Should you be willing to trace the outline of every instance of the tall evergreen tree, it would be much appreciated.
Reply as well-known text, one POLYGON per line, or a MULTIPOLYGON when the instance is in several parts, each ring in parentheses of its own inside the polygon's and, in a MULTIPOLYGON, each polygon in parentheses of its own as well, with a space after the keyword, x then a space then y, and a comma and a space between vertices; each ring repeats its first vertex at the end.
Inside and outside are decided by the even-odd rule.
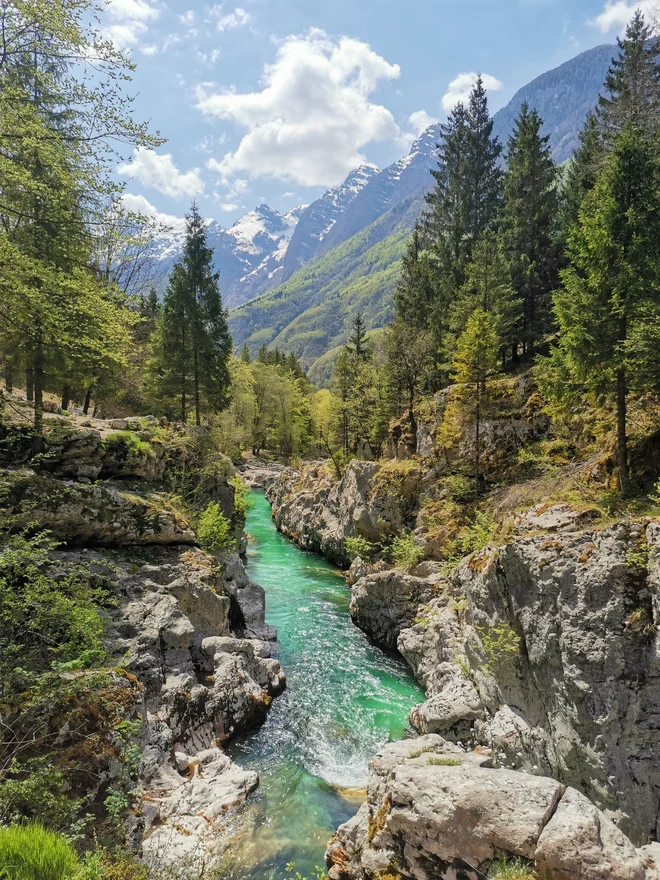
POLYGON ((507 147, 507 170, 504 183, 504 206, 502 222, 505 247, 510 264, 513 286, 523 305, 522 323, 519 329, 519 339, 523 344, 523 351, 533 352, 535 345, 549 327, 551 312, 550 293, 558 279, 559 257, 555 245, 555 227, 558 207, 556 185, 556 172, 549 146, 549 136, 541 136, 542 119, 524 103, 521 109, 507 147))
POLYGON ((434 323, 433 314, 437 304, 435 279, 427 250, 425 248, 423 234, 420 224, 416 224, 402 260, 401 278, 395 293, 395 300, 397 315, 417 328, 426 330, 434 323))
POLYGON ((636 381, 649 382, 655 369, 654 381, 658 384, 657 363, 644 363, 644 353, 653 350, 654 345, 644 345, 645 338, 656 331, 653 319, 660 306, 660 262, 658 251, 660 236, 660 165, 656 151, 639 129, 624 131, 595 187, 585 198, 578 223, 569 236, 569 265, 562 273, 563 286, 555 293, 555 309, 562 336, 554 358, 563 374, 599 398, 608 397, 614 402, 616 411, 617 459, 620 489, 625 493, 630 488, 627 437, 627 397, 636 381))
POLYGON ((231 382, 229 367, 232 345, 218 284, 218 275, 212 268, 213 250, 207 246, 206 226, 194 203, 186 217, 186 236, 182 261, 174 267, 165 297, 162 341, 163 376, 176 374, 181 403, 180 412, 182 421, 186 421, 189 396, 192 396, 196 424, 201 425, 202 410, 220 411, 228 405, 231 382))
POLYGON ((503 149, 498 140, 493 137, 493 120, 490 116, 486 91, 480 75, 470 96, 466 117, 467 131, 466 153, 464 174, 467 192, 468 218, 467 234, 470 250, 470 254, 483 231, 490 227, 499 210, 502 192, 502 173, 498 163, 503 149))
POLYGON ((561 195, 558 236, 560 248, 566 246, 569 232, 572 226, 578 219, 580 207, 585 196, 594 187, 606 156, 599 135, 599 123, 596 115, 593 111, 588 116, 580 133, 580 144, 566 169, 561 187, 561 195))
POLYGON ((597 111, 600 138, 607 149, 613 148, 617 138, 624 129, 637 128, 650 134, 656 139, 660 133, 660 67, 658 61, 658 45, 651 28, 646 24, 643 12, 637 8, 622 39, 618 39, 619 55, 612 62, 605 81, 605 92, 600 96, 597 111))

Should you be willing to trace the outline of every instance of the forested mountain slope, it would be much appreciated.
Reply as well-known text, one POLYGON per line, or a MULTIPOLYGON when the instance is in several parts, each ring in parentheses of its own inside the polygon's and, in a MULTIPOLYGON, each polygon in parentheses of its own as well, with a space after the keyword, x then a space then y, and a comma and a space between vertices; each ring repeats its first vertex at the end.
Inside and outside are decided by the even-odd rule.
MULTIPOLYGON (((423 209, 425 192, 433 182, 430 172, 436 163, 436 145, 441 136, 440 125, 430 126, 414 144, 409 155, 380 172, 361 176, 362 185, 322 238, 315 240, 316 258, 295 273, 283 284, 230 313, 230 328, 237 348, 247 342, 253 353, 263 343, 296 353, 316 381, 325 379, 325 361, 314 368, 315 361, 345 340, 357 311, 364 313, 368 328, 381 327, 392 317, 392 297, 398 279, 400 258, 403 253, 406 238, 423 209)), ((595 104, 613 52, 613 46, 603 44, 540 76, 519 91, 507 106, 494 115, 494 131, 505 143, 521 105, 526 101, 542 115, 556 163, 562 163, 573 154, 584 117, 595 104)), ((293 265, 287 253, 283 265, 293 265)), ((300 238, 297 228, 291 245, 300 238)))

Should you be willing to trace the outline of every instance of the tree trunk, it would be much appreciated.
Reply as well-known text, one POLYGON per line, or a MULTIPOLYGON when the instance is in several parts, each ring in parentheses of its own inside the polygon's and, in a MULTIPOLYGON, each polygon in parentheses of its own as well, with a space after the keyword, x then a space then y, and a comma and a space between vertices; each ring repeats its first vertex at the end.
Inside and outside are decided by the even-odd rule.
POLYGON ((62 389, 61 408, 64 412, 68 410, 71 396, 70 388, 69 384, 65 382, 62 389))
POLYGON ((628 461, 627 436, 627 384, 625 367, 620 367, 617 373, 617 457, 619 484, 620 492, 624 495, 630 494, 631 488, 628 461))
POLYGON ((33 455, 39 455, 43 449, 43 353, 41 344, 39 341, 35 347, 33 376, 34 378, 34 431, 35 435, 33 441, 33 455))
POLYGON ((92 387, 93 386, 89 385, 86 391, 83 409, 84 416, 88 416, 89 410, 91 403, 92 391, 92 387))
POLYGON ((32 365, 26 368, 26 398, 28 402, 34 402, 34 377, 32 365))
POLYGON ((478 487, 480 483, 480 428, 480 404, 481 382, 476 382, 476 398, 475 427, 475 481, 478 487))
POLYGON ((181 377, 181 420, 184 425, 187 419, 186 414, 187 403, 186 396, 186 376, 184 372, 181 377))
POLYGON ((194 364, 194 393, 195 415, 196 425, 198 428, 201 424, 200 395, 199 386, 199 374, 198 351, 195 345, 193 360, 194 364))
POLYGON ((8 359, 5 363, 5 386, 8 393, 13 393, 13 366, 12 361, 8 359))

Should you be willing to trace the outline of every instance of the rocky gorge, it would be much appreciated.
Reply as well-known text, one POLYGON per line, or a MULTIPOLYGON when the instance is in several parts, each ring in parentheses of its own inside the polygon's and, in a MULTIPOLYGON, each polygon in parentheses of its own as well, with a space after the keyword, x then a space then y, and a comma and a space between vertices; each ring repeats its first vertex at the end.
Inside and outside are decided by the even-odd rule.
MULTIPOLYGON (((0 443, 1 480, 0 517, 4 531, 24 535, 46 530, 57 542, 49 553, 49 569, 62 577, 81 566, 93 582, 106 584, 110 594, 101 611, 105 620, 105 660, 102 668, 61 673, 76 689, 76 700, 87 707, 86 741, 98 743, 85 772, 75 775, 72 790, 102 814, 115 803, 131 806, 125 819, 130 847, 141 850, 155 877, 201 872, 216 862, 232 815, 258 785, 258 773, 235 766, 223 748, 234 736, 264 722, 271 700, 285 688, 285 674, 272 653, 277 631, 265 624, 264 589, 249 581, 244 565, 245 539, 231 466, 219 456, 198 491, 218 507, 234 530, 222 552, 203 551, 191 511, 175 495, 177 485, 193 471, 194 443, 175 428, 157 426, 154 420, 114 423, 53 416, 48 419, 43 453, 36 459, 30 453, 30 435, 17 423, 4 428, 0 443)), ((61 756, 86 749, 70 717, 56 733, 61 756)))
MULTIPOLYGON (((649 878, 659 876, 658 817, 660 809, 658 711, 659 704, 660 526, 654 516, 605 516, 591 504, 550 500, 522 507, 477 514, 470 537, 488 520, 475 550, 448 516, 451 466, 447 456, 427 449, 404 450, 394 438, 389 461, 350 463, 339 481, 323 463, 281 473, 266 487, 278 528, 301 546, 347 567, 353 621, 379 645, 404 657, 428 697, 410 713, 410 722, 421 738, 389 745, 371 763, 367 803, 334 837, 326 854, 332 880, 387 878, 476 878, 486 876, 500 858, 519 861, 544 878, 649 878), (405 531, 417 549, 407 564, 392 565, 387 548, 405 531), (430 525, 429 509, 442 512, 430 525)), ((489 452, 494 462, 515 456, 517 434, 545 430, 534 413, 519 423, 491 427, 489 452)), ((534 493, 526 484, 519 497, 533 500, 534 493)))

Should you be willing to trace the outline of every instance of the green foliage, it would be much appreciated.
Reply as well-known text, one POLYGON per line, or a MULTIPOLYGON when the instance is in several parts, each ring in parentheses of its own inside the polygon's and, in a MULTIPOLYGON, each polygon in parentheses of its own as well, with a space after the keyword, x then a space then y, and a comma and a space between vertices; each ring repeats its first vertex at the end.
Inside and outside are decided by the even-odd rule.
POLYGON ((155 459, 155 453, 152 444, 147 441, 140 438, 135 432, 129 431, 122 431, 109 434, 103 440, 104 447, 120 458, 137 457, 145 457, 149 459, 155 459))
POLYGON ((520 654, 520 638, 508 623, 502 622, 496 625, 485 627, 477 627, 482 643, 486 659, 480 668, 489 675, 496 675, 505 671, 520 654))
POLYGON ((63 836, 49 831, 38 825, 15 825, 0 828, 0 879, 5 880, 84 880, 83 868, 75 851, 71 845, 63 836))
POLYGON ((327 880, 327 873, 320 867, 316 867, 310 876, 306 877, 299 872, 295 870, 295 862, 291 862, 286 865, 286 873, 285 880, 327 880))
POLYGON ((376 545, 361 537, 350 537, 346 539, 346 550, 350 558, 354 559, 358 557, 366 561, 370 561, 374 557, 377 550, 376 545))
POLYGON ((487 876, 489 880, 533 880, 534 876, 534 867, 532 863, 517 857, 512 857, 501 856, 490 865, 489 871, 487 876))
POLYGON ((430 757, 427 762, 429 765, 438 766, 460 766, 462 762, 458 759, 446 757, 430 757))
POLYGON ((42 533, 30 538, 21 535, 11 536, 0 550, 0 683, 5 699, 31 684, 40 675, 55 665, 64 663, 82 668, 99 661, 104 655, 104 625, 98 606, 108 601, 109 595, 104 585, 95 583, 85 565, 69 566, 58 572, 49 570, 49 554, 57 545, 42 533))
POLYGON ((401 532, 393 541, 390 550, 391 556, 396 565, 404 569, 410 569, 419 563, 424 557, 424 550, 416 542, 414 534, 410 532, 401 532))
POLYGON ((46 757, 30 759, 21 765, 15 758, 9 764, 0 780, 0 819, 3 825, 19 824, 28 819, 46 826, 64 831, 71 835, 81 804, 66 793, 66 778, 63 772, 46 757))
POLYGON ((197 528, 197 533, 201 547, 210 552, 222 554, 228 553, 233 545, 234 541, 230 522, 223 514, 217 502, 210 502, 204 511, 200 513, 197 528))
POLYGON ((240 474, 236 474, 228 481, 234 490, 234 517, 236 521, 244 523, 248 511, 252 509, 253 502, 249 494, 249 490, 240 474))

